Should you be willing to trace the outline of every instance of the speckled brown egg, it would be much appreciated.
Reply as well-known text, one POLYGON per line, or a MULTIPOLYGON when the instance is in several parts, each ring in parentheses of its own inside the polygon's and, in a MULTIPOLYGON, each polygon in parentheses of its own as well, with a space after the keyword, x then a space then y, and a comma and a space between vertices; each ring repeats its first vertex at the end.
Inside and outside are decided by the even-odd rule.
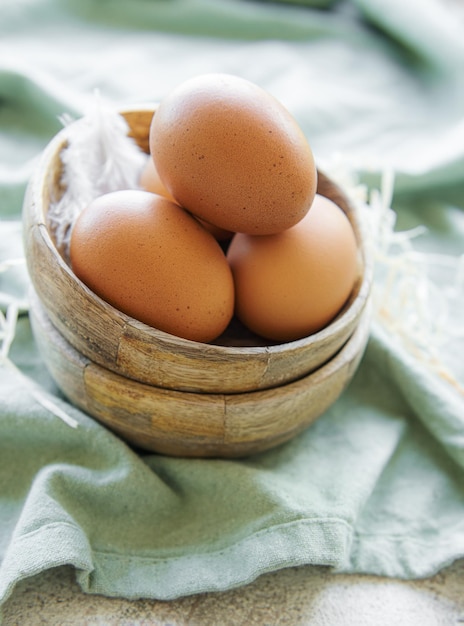
POLYGON ((358 249, 353 229, 346 215, 334 202, 317 194, 311 209, 298 224, 279 234, 264 236, 236 234, 231 243, 227 254, 233 273, 236 292, 236 313, 243 323, 257 334, 275 341, 286 342, 302 338, 322 329, 334 319, 350 296, 358 275, 358 249))
MULTIPOLYGON (((171 193, 166 188, 160 178, 152 158, 148 156, 139 177, 139 184, 142 189, 158 194, 174 202, 176 202, 171 193)), ((229 241, 232 237, 234 233, 220 228, 203 220, 197 218, 200 223, 219 241, 229 241)))
POLYGON ((279 232, 296 224, 308 211, 316 192, 317 173, 311 148, 301 129, 287 109, 275 98, 257 85, 239 77, 226 74, 205 74, 187 80, 171 91, 161 102, 153 117, 150 130, 150 151, 161 180, 176 200, 190 212, 210 223, 229 231, 263 235, 279 232))
POLYGON ((100 297, 129 316, 156 328, 180 337, 201 342, 210 342, 222 333, 232 317, 234 305, 234 289, 231 271, 224 254, 215 238, 181 207, 158 195, 140 190, 128 190, 109 193, 94 200, 77 218, 71 234, 70 256, 72 269, 81 280, 100 297))

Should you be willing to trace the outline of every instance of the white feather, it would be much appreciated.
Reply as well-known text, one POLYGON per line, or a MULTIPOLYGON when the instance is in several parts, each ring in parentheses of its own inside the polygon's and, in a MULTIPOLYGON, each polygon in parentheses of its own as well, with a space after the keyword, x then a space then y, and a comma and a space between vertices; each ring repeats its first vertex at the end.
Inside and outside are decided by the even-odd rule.
POLYGON ((54 234, 57 246, 67 259, 68 255, 71 228, 78 215, 92 200, 105 193, 122 189, 137 188, 139 174, 147 157, 128 135, 128 127, 123 117, 112 109, 103 105, 99 97, 96 97, 93 109, 82 118, 74 123, 64 115, 61 120, 68 126, 68 143, 61 153, 63 169, 61 182, 65 192, 59 200, 51 204, 48 215, 50 227, 54 234))

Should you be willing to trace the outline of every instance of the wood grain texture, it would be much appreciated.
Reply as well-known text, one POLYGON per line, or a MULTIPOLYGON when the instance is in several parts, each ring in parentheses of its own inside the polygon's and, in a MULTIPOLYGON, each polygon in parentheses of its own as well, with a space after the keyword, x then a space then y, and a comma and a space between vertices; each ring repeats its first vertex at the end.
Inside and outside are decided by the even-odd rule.
POLYGON ((52 376, 67 397, 128 442, 143 449, 170 455, 190 457, 239 457, 266 450, 286 441, 307 427, 327 410, 346 388, 355 372, 368 341, 370 316, 369 306, 365 311, 353 335, 338 354, 315 372, 291 383, 272 389, 236 394, 205 394, 168 390, 125 378, 89 360, 72 347, 51 323, 37 296, 31 294, 31 319, 35 336, 42 356, 52 376))
MULTIPOLYGON (((314 371, 339 351, 353 333, 369 300, 372 280, 372 265, 367 253, 358 214, 345 195, 324 173, 319 172, 319 192, 337 202, 350 218, 359 246, 359 277, 349 301, 334 321, 321 331, 303 339, 282 345, 263 345, 263 341, 243 334, 232 325, 220 340, 209 345, 181 339, 145 325, 115 309, 100 298, 77 279, 57 248, 47 224, 47 215, 50 203, 65 193, 61 181, 62 164, 60 154, 67 141, 68 128, 64 128, 48 145, 27 190, 23 212, 26 258, 33 285, 51 321, 71 346, 97 364, 124 377, 155 386, 180 391, 219 393, 239 393, 280 386, 314 371)), ((151 108, 134 108, 123 113, 134 139, 146 150, 150 122, 155 109, 151 108)))

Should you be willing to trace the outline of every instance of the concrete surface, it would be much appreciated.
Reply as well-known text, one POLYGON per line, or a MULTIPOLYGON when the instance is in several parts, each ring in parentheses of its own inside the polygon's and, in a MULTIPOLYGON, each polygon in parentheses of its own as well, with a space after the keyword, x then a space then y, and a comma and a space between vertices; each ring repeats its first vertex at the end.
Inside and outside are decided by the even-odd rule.
POLYGON ((248 586, 224 593, 199 595, 168 602, 148 600, 130 601, 83 594, 75 582, 73 570, 68 567, 59 568, 22 582, 4 607, 4 626, 240 626, 422 626, 458 626, 464 623, 464 561, 460 561, 429 579, 408 582, 367 576, 332 575, 322 567, 292 568, 264 576, 248 586))

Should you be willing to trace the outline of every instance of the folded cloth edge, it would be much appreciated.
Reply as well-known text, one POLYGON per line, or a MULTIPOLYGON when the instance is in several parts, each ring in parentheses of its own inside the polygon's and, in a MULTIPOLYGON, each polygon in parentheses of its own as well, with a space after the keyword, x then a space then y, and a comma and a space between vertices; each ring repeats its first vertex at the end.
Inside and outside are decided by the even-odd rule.
POLYGON ((343 519, 317 519, 313 520, 299 520, 262 530, 224 549, 212 552, 162 558, 126 555, 104 552, 92 548, 84 534, 77 526, 59 522, 43 526, 35 531, 13 539, 0 569, 4 583, 0 591, 0 604, 6 601, 13 591, 16 583, 23 579, 40 573, 53 567, 72 564, 76 569, 76 578, 82 590, 87 593, 130 599, 146 598, 162 600, 170 600, 199 593, 224 591, 250 583, 263 574, 289 567, 311 564, 321 566, 341 567, 340 555, 345 561, 351 543, 352 529, 343 519), (227 551, 241 564, 239 576, 235 568, 224 568, 224 555, 227 551), (333 559, 327 559, 327 553, 333 554, 333 559))

